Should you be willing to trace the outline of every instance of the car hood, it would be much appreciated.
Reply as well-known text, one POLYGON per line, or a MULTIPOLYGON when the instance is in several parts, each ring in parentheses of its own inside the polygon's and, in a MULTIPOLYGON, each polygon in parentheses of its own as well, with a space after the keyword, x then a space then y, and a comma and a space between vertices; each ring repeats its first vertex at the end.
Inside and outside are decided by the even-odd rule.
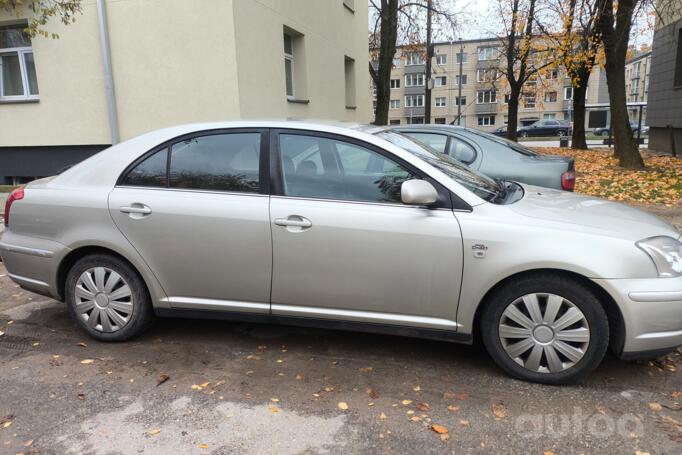
POLYGON ((681 236, 673 226, 646 212, 623 204, 606 200, 563 191, 555 190, 522 184, 525 194, 523 198, 509 207, 516 212, 527 217, 576 226, 589 230, 599 231, 606 235, 618 235, 637 240, 649 237, 663 235, 677 238, 681 236))

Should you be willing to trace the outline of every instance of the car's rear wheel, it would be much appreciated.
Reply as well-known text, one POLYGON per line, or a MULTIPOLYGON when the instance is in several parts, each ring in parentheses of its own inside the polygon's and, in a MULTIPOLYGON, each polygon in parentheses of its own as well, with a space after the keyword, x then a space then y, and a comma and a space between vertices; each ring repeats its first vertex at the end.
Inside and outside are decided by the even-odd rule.
POLYGON ((68 274, 65 287, 66 301, 72 316, 77 322, 90 336, 103 341, 125 341, 143 332, 155 318, 145 283, 134 268, 124 261, 114 256, 103 254, 96 254, 83 257, 74 264, 68 274))
POLYGON ((549 384, 560 384, 574 381, 584 376, 599 365, 608 347, 609 329, 607 317, 597 297, 579 281, 557 275, 547 274, 536 274, 527 276, 504 284, 491 295, 483 310, 480 330, 487 350, 499 366, 513 376, 525 380, 549 384))

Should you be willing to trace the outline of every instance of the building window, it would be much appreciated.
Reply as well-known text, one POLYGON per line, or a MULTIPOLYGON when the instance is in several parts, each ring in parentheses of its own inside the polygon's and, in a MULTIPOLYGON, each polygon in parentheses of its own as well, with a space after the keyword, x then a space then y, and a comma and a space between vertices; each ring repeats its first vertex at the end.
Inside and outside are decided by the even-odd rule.
POLYGON ((466 96, 462 96, 461 98, 459 97, 455 97, 455 105, 457 106, 461 105, 462 106, 466 106, 467 102, 466 100, 466 96))
POLYGON ((523 97, 524 103, 524 108, 529 109, 535 108, 536 104, 536 100, 535 96, 529 96, 527 95, 523 97))
POLYGON ((509 104, 510 98, 510 94, 504 94, 504 98, 503 103, 505 104, 509 104))
POLYGON ((438 107, 446 107, 446 97, 436 97, 435 100, 435 106, 438 107))
POLYGON ((543 119, 546 120, 555 120, 556 118, 556 114, 554 113, 547 113, 543 114, 543 119))
POLYGON ((477 104, 492 103, 496 103, 496 91, 494 90, 479 90, 477 93, 477 104))
POLYGON ((400 87, 400 79, 391 79, 390 82, 390 88, 393 89, 399 89, 400 87))
POLYGON ((401 123, 400 119, 391 119, 390 121, 389 119, 389 124, 392 125, 400 125, 401 123))
POLYGON ((573 87, 565 87, 564 90, 564 100, 572 100, 573 94, 573 87))
POLYGON ((553 91, 549 92, 546 92, 544 98, 545 102, 556 102, 557 100, 557 92, 553 91))
POLYGON ((479 116, 478 119, 478 125, 481 126, 491 126, 495 125, 495 118, 494 114, 489 116, 479 116))
MULTIPOLYGON (((461 81, 462 85, 466 85, 467 83, 467 76, 468 75, 465 74, 461 75, 461 81)), ((460 85, 460 75, 456 75, 455 78, 455 85, 460 85)))
POLYGON ((412 74, 409 74, 405 75, 405 87, 422 86, 424 86, 424 74, 422 73, 416 73, 412 74))
POLYGON ((392 62, 394 68, 400 68, 401 66, 401 59, 399 58, 394 58, 392 62))
POLYGON ((446 86, 447 78, 446 76, 439 76, 435 78, 435 86, 438 87, 442 87, 446 86))
POLYGON ((399 109, 400 107, 400 100, 398 99, 394 99, 390 100, 390 108, 393 109, 399 109))
POLYGON ((494 82, 497 78, 497 69, 486 69, 480 70, 480 68, 477 72, 477 82, 482 83, 489 83, 494 82))
POLYGON ((377 102, 375 99, 373 102, 373 113, 376 114, 377 102))
POLYGON ((446 122, 446 119, 444 118, 435 118, 434 123, 437 124, 443 124, 443 126, 446 122))
POLYGON ((548 74, 547 78, 551 80, 555 80, 558 79, 558 71, 556 70, 552 70, 548 72, 548 74))
POLYGON ((497 48, 495 47, 479 47, 478 50, 478 60, 481 61, 492 60, 497 58, 498 54, 497 48))
POLYGON ((409 108, 416 107, 423 107, 424 105, 424 95, 407 95, 409 96, 405 96, 405 107, 409 108))
POLYGON ((436 61, 437 65, 442 66, 447 64, 447 55, 445 54, 440 54, 436 56, 436 61))
POLYGON ((423 65, 425 62, 421 54, 417 52, 414 52, 407 54, 407 59, 406 64, 407 66, 414 65, 423 65))
POLYGON ((678 33, 677 48, 675 62, 674 83, 674 87, 682 87, 682 29, 680 29, 678 33))
POLYGON ((464 64, 467 63, 467 54, 461 52, 456 54, 456 63, 460 63, 464 64))
POLYGON ((413 118, 408 117, 407 119, 407 123, 410 124, 424 124, 424 118, 422 117, 411 117, 413 118))
POLYGON ((350 108, 355 107, 356 103, 355 92, 355 60, 345 55, 344 59, 345 89, 346 107, 350 108))
POLYGON ((26 25, 14 25, 0 28, 0 100, 37 100, 39 95, 33 52, 29 35, 24 30, 26 25))

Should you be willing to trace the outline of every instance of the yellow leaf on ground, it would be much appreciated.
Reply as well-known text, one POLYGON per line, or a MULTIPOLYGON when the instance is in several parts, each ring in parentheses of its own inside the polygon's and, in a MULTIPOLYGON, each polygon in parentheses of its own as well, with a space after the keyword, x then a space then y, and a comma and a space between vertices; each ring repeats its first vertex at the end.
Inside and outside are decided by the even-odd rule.
POLYGON ((461 408, 457 407, 459 406, 449 405, 447 409, 451 412, 455 412, 459 410, 461 408))
POLYGON ((656 402, 651 402, 653 403, 649 403, 649 407, 652 411, 657 412, 661 411, 662 409, 662 405, 656 402))
POLYGON ((501 420, 507 417, 507 409, 505 405, 501 402, 500 403, 496 403, 492 405, 492 411, 494 416, 496 420, 501 420))
POLYGON ((204 443, 200 444, 197 447, 201 449, 208 449, 209 447, 209 445, 204 443))
POLYGON ((85 359, 80 362, 82 364, 90 364, 94 363, 94 359, 85 359))
POLYGON ((448 433, 448 429, 445 427, 441 425, 437 424, 432 424, 431 429, 437 433, 440 434, 446 434, 448 433))
POLYGON ((279 409, 277 407, 273 406, 271 406, 270 409, 271 412, 274 413, 278 413, 279 411, 279 409))
POLYGON ((339 409, 344 410, 348 410, 349 408, 348 404, 345 402, 339 402, 337 406, 338 406, 339 409))
POLYGON ((151 436, 159 434, 162 431, 159 429, 153 429, 148 431, 147 430, 147 434, 151 436))
POLYGON ((386 414, 382 412, 379 416, 379 419, 384 420, 387 418, 386 414))
POLYGON ((403 406, 404 405, 408 405, 412 403, 412 400, 406 400, 408 399, 402 401, 403 406))

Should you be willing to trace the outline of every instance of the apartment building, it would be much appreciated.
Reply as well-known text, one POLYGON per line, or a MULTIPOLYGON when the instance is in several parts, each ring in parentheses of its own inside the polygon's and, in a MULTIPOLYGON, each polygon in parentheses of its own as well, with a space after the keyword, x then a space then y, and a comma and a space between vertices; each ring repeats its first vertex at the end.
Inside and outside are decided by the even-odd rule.
MULTIPOLYGON (((454 123, 487 131, 493 131, 507 124, 508 87, 504 84, 500 69, 499 41, 495 39, 478 39, 453 42, 436 43, 432 65, 432 123, 454 123)), ((389 118, 391 124, 424 123, 425 63, 422 52, 417 52, 411 47, 398 47, 391 79, 391 96, 389 118)), ((528 125, 540 119, 572 119, 572 104, 573 88, 561 67, 543 73, 542 77, 528 82, 519 106, 519 126, 528 125)), ((595 67, 588 83, 587 103, 596 103, 608 101, 604 73, 595 67)), ((588 113, 587 123, 590 128, 607 125, 608 115, 603 110, 588 113)))
POLYGON ((682 0, 677 0, 677 8, 663 9, 657 21, 652 47, 650 83, 648 93, 647 122, 650 127, 649 148, 661 152, 671 152, 674 146, 678 156, 682 156, 682 0))
POLYGON ((157 128, 183 123, 248 118, 313 118, 369 122, 372 116, 368 72, 366 67, 368 9, 362 0, 204 0, 195 3, 184 0, 84 0, 83 11, 69 27, 53 21, 46 25, 48 31, 60 34, 58 39, 28 37, 23 30, 27 22, 4 10, 0 14, 0 183, 16 183, 52 174, 114 143, 157 128))
MULTIPOLYGON (((626 87, 626 95, 628 103, 647 103, 651 62, 651 50, 644 52, 640 52, 626 61, 625 69, 626 87)), ((630 121, 639 122, 640 110, 637 106, 628 107, 630 121)), ((642 114, 642 125, 646 125, 646 106, 641 110, 642 114)))

